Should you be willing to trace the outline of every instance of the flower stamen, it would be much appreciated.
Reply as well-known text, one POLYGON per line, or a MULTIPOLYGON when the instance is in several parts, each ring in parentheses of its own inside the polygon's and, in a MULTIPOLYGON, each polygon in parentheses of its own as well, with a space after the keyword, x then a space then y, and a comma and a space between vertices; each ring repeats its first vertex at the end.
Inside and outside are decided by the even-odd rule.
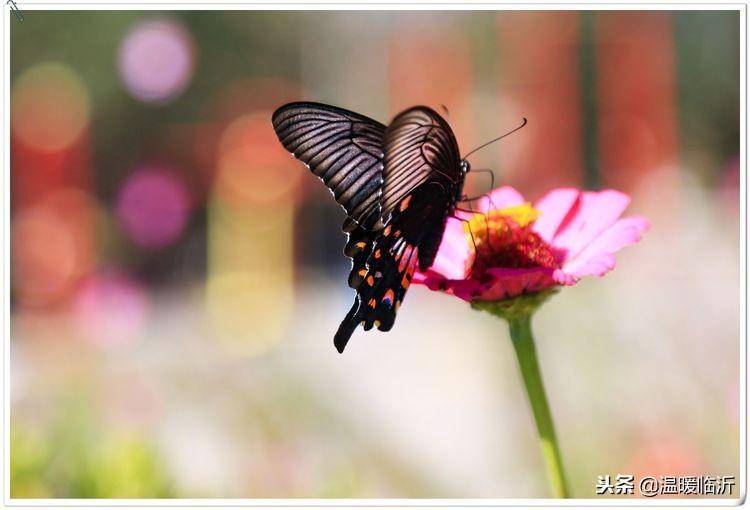
POLYGON ((469 242, 473 244, 473 260, 471 266, 471 276, 481 278, 489 268, 525 268, 540 267, 555 268, 559 267, 551 248, 539 235, 532 230, 533 223, 538 217, 540 213, 527 203, 522 205, 499 209, 473 215, 464 226, 469 242))

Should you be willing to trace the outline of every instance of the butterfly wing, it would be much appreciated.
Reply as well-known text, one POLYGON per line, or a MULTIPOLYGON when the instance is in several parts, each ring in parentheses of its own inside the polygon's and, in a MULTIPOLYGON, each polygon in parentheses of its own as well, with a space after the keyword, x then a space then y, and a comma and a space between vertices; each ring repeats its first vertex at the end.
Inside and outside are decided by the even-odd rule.
POLYGON ((333 194, 335 199, 345 210, 349 218, 367 230, 380 221, 381 211, 379 202, 383 181, 383 145, 386 127, 378 122, 356 113, 343 109, 313 102, 298 102, 287 104, 277 109, 272 116, 273 127, 282 145, 321 179, 333 194))
POLYGON ((384 332, 392 329, 397 311, 411 282, 412 277, 417 267, 421 266, 422 250, 431 250, 433 245, 439 245, 447 215, 452 203, 446 190, 437 182, 429 181, 420 185, 403 199, 392 211, 389 222, 374 240, 370 254, 357 282, 357 295, 352 307, 340 326, 334 338, 334 343, 338 351, 342 352, 357 326, 362 324, 365 330, 375 327, 384 332))
POLYGON ((357 326, 361 323, 366 331, 374 326, 383 331, 390 330, 395 320, 396 313, 404 297, 416 268, 424 271, 432 265, 441 241, 447 217, 452 211, 463 184, 463 174, 460 169, 460 157, 455 136, 445 120, 437 113, 427 107, 416 107, 399 114, 387 129, 385 136, 383 184, 381 203, 385 226, 374 240, 365 266, 360 270, 355 301, 333 339, 338 352, 342 352, 357 326))
POLYGON ((348 279, 348 283, 350 287, 356 289, 367 275, 366 265, 370 255, 373 250, 374 241, 379 236, 379 231, 365 229, 349 218, 344 221, 342 229, 348 236, 348 240, 343 253, 352 260, 352 267, 348 279))
POLYGON ((463 176, 460 170, 460 154, 455 137, 448 123, 436 111, 424 106, 418 106, 400 113, 388 127, 385 136, 384 153, 383 189, 380 200, 384 217, 412 191, 419 185, 428 181, 439 182, 445 190, 450 190, 462 182, 463 176))

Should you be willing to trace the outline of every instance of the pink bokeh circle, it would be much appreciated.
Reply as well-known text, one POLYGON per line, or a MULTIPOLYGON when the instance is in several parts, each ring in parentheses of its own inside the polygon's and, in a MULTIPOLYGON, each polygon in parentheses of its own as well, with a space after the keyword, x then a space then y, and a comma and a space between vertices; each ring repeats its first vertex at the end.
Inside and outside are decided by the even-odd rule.
POLYGON ((163 168, 152 166, 144 166, 133 172, 119 189, 116 204, 116 215, 119 223, 125 232, 134 243, 144 248, 159 249, 170 245, 179 239, 186 225, 190 210, 190 196, 183 182, 175 173, 163 168))
POLYGON ((141 101, 152 103, 166 103, 177 97, 186 87, 192 75, 194 60, 193 44, 189 35, 182 25, 170 20, 149 20, 138 24, 128 33, 120 44, 118 62, 119 73, 124 86, 132 96, 141 101))

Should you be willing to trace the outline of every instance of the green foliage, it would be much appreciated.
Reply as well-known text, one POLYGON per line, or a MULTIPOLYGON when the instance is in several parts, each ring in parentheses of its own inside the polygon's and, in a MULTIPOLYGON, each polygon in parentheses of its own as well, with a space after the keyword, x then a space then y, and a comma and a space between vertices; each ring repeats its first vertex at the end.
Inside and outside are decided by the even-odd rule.
POLYGON ((175 495, 157 455, 152 446, 136 435, 110 433, 106 435, 83 416, 75 415, 60 418, 51 429, 42 430, 16 424, 11 427, 10 456, 10 490, 12 498, 167 498, 175 495))
POLYGON ((499 317, 510 321, 519 318, 531 316, 538 308, 552 296, 558 292, 558 288, 555 287, 534 293, 522 294, 513 298, 497 301, 486 301, 476 300, 471 303, 472 308, 485 311, 499 317))

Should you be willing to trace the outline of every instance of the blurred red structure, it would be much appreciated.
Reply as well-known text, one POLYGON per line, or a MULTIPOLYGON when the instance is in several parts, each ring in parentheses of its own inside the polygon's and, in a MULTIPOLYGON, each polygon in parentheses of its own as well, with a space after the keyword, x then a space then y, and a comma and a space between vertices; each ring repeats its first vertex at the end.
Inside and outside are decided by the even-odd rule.
POLYGON ((473 122, 471 100, 474 83, 471 52, 467 41, 458 35, 452 35, 449 30, 441 30, 432 23, 427 23, 425 19, 414 15, 406 15, 401 18, 394 32, 395 36, 390 42, 389 64, 390 100, 391 117, 410 107, 421 104, 429 106, 445 115, 439 106, 444 105, 449 109, 448 120, 459 142, 459 146, 463 152, 467 152, 471 143, 473 122))
POLYGON ((553 187, 579 185, 582 180, 582 135, 579 81, 579 12, 511 12, 497 16, 497 49, 500 66, 499 77, 499 115, 504 126, 515 126, 522 117, 527 117, 529 124, 510 141, 496 148, 500 155, 501 173, 507 183, 517 187, 532 198, 553 187))
POLYGON ((76 73, 66 66, 53 63, 43 63, 32 67, 16 80, 13 88, 11 133, 12 181, 12 287, 19 302, 26 305, 45 306, 59 303, 70 295, 78 281, 93 268, 96 254, 94 231, 96 203, 91 194, 91 140, 89 132, 89 100, 87 91, 76 73))
MULTIPOLYGON (((597 49, 596 70, 598 105, 598 127, 601 181, 603 185, 629 192, 656 170, 667 173, 670 180, 677 179, 678 148, 674 43, 671 16, 665 12, 608 12, 597 14, 595 41, 597 49)), ((665 195, 672 192, 664 188, 665 195)))

